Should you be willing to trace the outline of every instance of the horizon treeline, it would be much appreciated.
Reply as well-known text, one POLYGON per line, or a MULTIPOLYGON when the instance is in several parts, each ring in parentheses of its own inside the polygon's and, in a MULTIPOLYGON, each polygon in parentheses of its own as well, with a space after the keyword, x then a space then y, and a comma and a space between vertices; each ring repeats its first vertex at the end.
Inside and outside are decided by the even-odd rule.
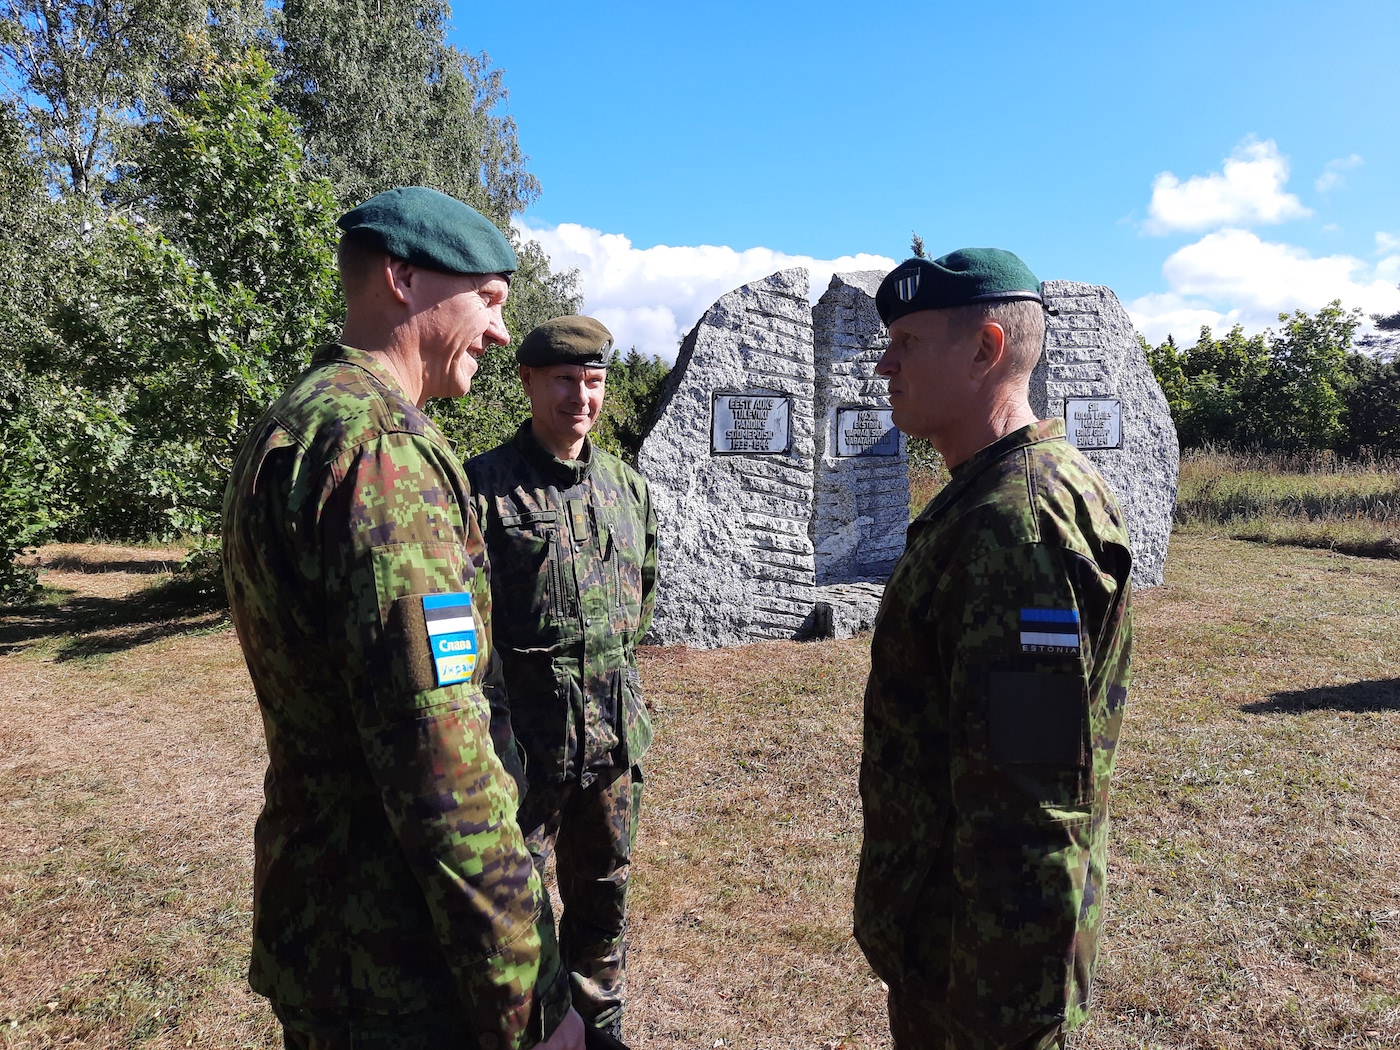
MULTIPOLYGON (((306 364, 315 346, 336 337, 344 308, 334 263, 337 216, 374 193, 398 185, 429 185, 468 202, 509 232, 520 257, 505 315, 514 338, 549 317, 578 311, 577 272, 555 273, 537 244, 522 240, 510 225, 541 190, 520 150, 501 69, 446 42, 450 11, 440 0, 251 0, 7 0, 0 23, 0 382, 0 602, 32 594, 36 576, 14 565, 15 556, 44 542, 93 538, 145 541, 217 536, 226 473, 249 425, 306 364)), ((467 398, 428 406, 464 458, 505 441, 528 411, 510 349, 489 352, 467 398)), ((635 353, 624 360, 603 441, 624 452, 665 366, 635 353)))
MULTIPOLYGON (((1353 341, 1363 316, 1359 310, 1345 311, 1338 300, 1314 313, 1279 314, 1280 327, 1247 337, 1239 324, 1219 339, 1204 325, 1194 346, 1178 346, 1171 337, 1155 348, 1139 336, 1153 371, 1166 396, 1182 449, 1274 450, 1291 453, 1333 452, 1348 458, 1384 459, 1400 455, 1400 357, 1369 354, 1355 349, 1353 341)), ((1399 316, 1375 319, 1381 329, 1400 329, 1399 316)))

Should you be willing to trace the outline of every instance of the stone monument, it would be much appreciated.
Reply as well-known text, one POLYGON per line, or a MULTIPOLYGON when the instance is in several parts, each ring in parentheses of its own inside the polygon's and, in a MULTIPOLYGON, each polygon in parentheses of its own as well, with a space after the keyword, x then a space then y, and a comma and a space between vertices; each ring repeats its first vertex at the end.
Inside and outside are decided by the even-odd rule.
MULTIPOLYGON (((909 508, 906 439, 890 426, 886 383, 873 369, 888 340, 872 301, 883 273, 838 273, 814 309, 809 305, 807 271, 791 268, 739 288, 718 299, 686 337, 664 387, 656 421, 642 444, 638 466, 650 483, 658 517, 660 585, 650 641, 703 648, 806 636, 845 637, 872 625, 885 578, 904 548, 909 508)), ((1048 280, 1043 288, 1049 314, 1043 356, 1031 379, 1031 405, 1040 417, 1064 415, 1069 437, 1095 465, 1123 505, 1134 555, 1134 583, 1143 587, 1161 583, 1176 494, 1179 447, 1168 409, 1126 313, 1108 288, 1048 280)))
POLYGON ((1166 399, 1151 370, 1129 317, 1110 288, 1054 279, 1043 283, 1043 296, 1049 312, 1044 351, 1031 380, 1031 405, 1040 417, 1064 416, 1068 437, 1095 466, 1116 495, 1124 512, 1134 557, 1133 580, 1136 587, 1161 585, 1177 493, 1179 454, 1177 436, 1166 399))
POLYGON ((685 339, 662 393, 656 421, 643 443, 637 465, 649 482, 661 531, 658 553, 659 586, 651 636, 657 642, 706 648, 766 639, 791 638, 800 633, 815 604, 815 571, 811 537, 814 447, 812 318, 807 270, 795 267, 725 294, 709 309, 685 339))
POLYGON ((888 335, 875 307, 874 295, 885 274, 877 270, 835 275, 813 311, 815 375, 815 507, 811 529, 818 585, 869 581, 883 583, 903 550, 909 521, 907 438, 892 426, 886 379, 875 374, 875 365, 888 343, 888 335))

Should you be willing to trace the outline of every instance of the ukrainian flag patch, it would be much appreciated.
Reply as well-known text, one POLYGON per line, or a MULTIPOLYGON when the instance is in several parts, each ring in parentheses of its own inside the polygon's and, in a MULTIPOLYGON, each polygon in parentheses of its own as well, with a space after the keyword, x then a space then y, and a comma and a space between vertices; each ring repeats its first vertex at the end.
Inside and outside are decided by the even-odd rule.
POLYGON ((1067 654, 1077 653, 1080 645, 1078 612, 1074 609, 1024 608, 1020 610, 1020 638, 1022 651, 1067 654))
POLYGON ((466 592, 423 595, 422 600, 428 636, 438 687, 469 681, 476 666, 478 651, 477 634, 471 594, 466 592))

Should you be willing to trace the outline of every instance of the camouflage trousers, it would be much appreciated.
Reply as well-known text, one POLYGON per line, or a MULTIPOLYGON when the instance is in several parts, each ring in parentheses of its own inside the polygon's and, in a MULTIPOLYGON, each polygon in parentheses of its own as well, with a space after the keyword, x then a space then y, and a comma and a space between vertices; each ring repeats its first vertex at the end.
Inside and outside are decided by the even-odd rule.
POLYGON ((999 1042, 970 1041, 952 1035, 942 1017, 942 1011, 932 1012, 920 996, 898 993, 892 986, 888 996, 888 1006, 892 1039, 895 1050, 993 1050, 1051 1050, 1065 1047, 1065 1036, 1059 1024, 1049 1026, 1018 1042, 1004 1046, 999 1042))
POLYGON ((480 1050, 478 1041, 462 1014, 451 1011, 433 1011, 374 1021, 349 1021, 329 1022, 311 1017, 294 1008, 273 1004, 274 1012, 282 1023, 284 1050, 480 1050))
POLYGON ((551 855, 555 855, 557 884, 562 907, 557 928, 561 962, 570 975, 572 1002, 584 1020, 597 1027, 608 1028, 620 1023, 625 999, 626 923, 626 891, 642 792, 641 767, 605 769, 585 788, 576 779, 553 785, 530 784, 517 816, 528 848, 540 873, 551 855))

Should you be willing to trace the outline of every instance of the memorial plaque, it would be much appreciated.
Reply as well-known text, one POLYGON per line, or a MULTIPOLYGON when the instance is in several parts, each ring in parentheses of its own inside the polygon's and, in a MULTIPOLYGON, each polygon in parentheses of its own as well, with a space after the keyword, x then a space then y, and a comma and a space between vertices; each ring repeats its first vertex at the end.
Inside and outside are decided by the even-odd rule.
POLYGON ((899 435, 892 422, 892 409, 857 407, 840 407, 836 414, 836 456, 841 457, 870 456, 897 456, 899 452, 899 435))
POLYGON ((1066 398, 1064 404, 1064 413, 1067 435, 1073 445, 1081 449, 1119 449, 1123 445, 1121 399, 1066 398))
POLYGON ((711 448, 713 454, 784 454, 790 449, 792 398, 778 395, 741 393, 715 393, 712 404, 711 448))

